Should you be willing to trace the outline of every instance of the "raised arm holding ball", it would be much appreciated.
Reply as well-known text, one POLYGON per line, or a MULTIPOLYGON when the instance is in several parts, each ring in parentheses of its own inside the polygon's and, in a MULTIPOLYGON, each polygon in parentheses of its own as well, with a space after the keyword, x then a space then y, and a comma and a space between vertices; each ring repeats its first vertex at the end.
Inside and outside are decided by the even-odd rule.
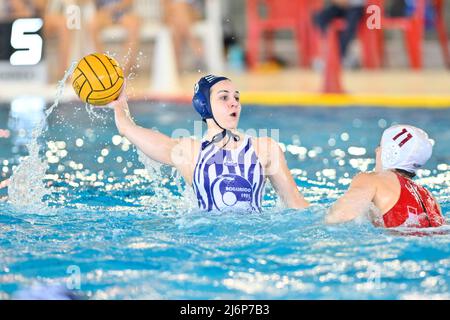
POLYGON ((288 208, 306 208, 309 204, 298 190, 297 186, 288 168, 283 152, 275 141, 268 137, 254 138, 237 131, 241 108, 239 93, 232 82, 228 78, 209 75, 204 77, 196 84, 193 100, 194 107, 206 123, 208 128, 204 138, 200 141, 190 138, 173 139, 161 133, 136 125, 131 117, 124 88, 118 99, 109 105, 114 108, 116 125, 120 134, 124 136, 150 158, 164 164, 176 167, 187 183, 193 187, 200 208, 207 211, 215 210, 224 211, 234 210, 245 211, 261 211, 261 203, 266 176, 268 178, 288 208))

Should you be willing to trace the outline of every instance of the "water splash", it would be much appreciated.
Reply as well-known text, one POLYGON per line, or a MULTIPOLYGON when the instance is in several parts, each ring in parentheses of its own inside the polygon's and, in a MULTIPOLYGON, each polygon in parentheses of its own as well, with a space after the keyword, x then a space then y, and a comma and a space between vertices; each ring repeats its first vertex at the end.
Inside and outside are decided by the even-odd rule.
POLYGON ((86 103, 85 105, 85 109, 87 113, 89 118, 93 121, 98 120, 100 120, 104 122, 108 119, 108 114, 103 111, 107 108, 102 108, 97 106, 91 105, 93 104, 86 103))
POLYGON ((178 189, 178 191, 181 195, 178 202, 177 203, 177 208, 184 211, 190 212, 194 210, 198 209, 197 205, 197 198, 194 192, 192 187, 187 185, 184 189, 181 184, 181 183, 183 179, 179 171, 176 171, 176 175, 174 178, 176 184, 178 189))
POLYGON ((40 146, 38 139, 49 127, 46 127, 47 119, 56 107, 59 105, 60 99, 64 91, 66 81, 72 73, 77 63, 73 62, 70 67, 66 72, 62 80, 58 82, 57 90, 54 102, 45 112, 45 115, 32 131, 31 140, 26 146, 29 154, 27 157, 23 158, 21 162, 14 171, 10 179, 10 185, 8 189, 8 201, 14 206, 23 209, 27 209, 40 211, 42 209, 48 210, 47 203, 43 199, 46 195, 50 195, 53 191, 51 187, 47 186, 44 181, 46 172, 48 168, 48 161, 42 160, 39 154, 40 146))
POLYGON ((197 208, 195 205, 197 202, 195 195, 190 187, 183 188, 182 183, 183 178, 179 172, 173 167, 171 178, 168 180, 176 186, 176 192, 180 194, 179 196, 170 191, 170 189, 163 185, 167 181, 162 170, 163 165, 147 156, 137 148, 138 159, 145 167, 150 178, 150 183, 149 187, 154 191, 154 195, 142 204, 147 205, 154 206, 160 210, 164 209, 180 211, 191 211, 197 208))
POLYGON ((47 188, 43 180, 45 173, 48 168, 48 163, 39 158, 39 147, 38 142, 34 141, 26 146, 30 154, 22 160, 14 172, 10 179, 10 184, 8 190, 8 200, 14 207, 28 207, 31 209, 39 209, 42 205, 41 201, 44 196, 48 195, 52 192, 51 188, 47 188))
POLYGON ((154 190, 155 194, 150 202, 145 204, 155 204, 165 198, 166 196, 164 188, 161 187, 161 182, 163 178, 161 171, 162 164, 150 158, 141 151, 142 150, 137 149, 138 159, 144 166, 149 176, 150 180, 150 187, 154 190))

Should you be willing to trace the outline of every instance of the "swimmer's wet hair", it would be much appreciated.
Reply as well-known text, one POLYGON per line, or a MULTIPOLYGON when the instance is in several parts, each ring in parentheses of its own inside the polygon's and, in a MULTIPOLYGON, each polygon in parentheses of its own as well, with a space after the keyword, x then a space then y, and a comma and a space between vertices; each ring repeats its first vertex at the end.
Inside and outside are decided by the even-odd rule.
POLYGON ((413 178, 417 175, 413 172, 410 172, 405 170, 399 169, 395 169, 395 171, 411 179, 412 178, 413 178))

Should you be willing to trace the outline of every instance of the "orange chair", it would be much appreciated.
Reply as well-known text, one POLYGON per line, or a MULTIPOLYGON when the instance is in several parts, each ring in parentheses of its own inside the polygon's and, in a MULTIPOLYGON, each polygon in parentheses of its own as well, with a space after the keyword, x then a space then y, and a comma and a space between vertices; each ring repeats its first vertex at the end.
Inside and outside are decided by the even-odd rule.
MULTIPOLYGON (((358 34, 362 47, 362 56, 363 66, 367 68, 378 68, 383 65, 384 49, 384 43, 383 30, 386 28, 398 28, 405 31, 405 39, 411 66, 416 69, 422 68, 422 47, 424 31, 425 0, 418 0, 418 5, 415 12, 412 17, 398 18, 389 18, 384 15, 384 0, 369 0, 368 5, 374 4, 378 5, 381 10, 381 30, 374 29, 370 30, 366 27, 366 22, 369 15, 366 9, 366 14, 359 27, 358 34)), ((342 72, 339 50, 338 33, 342 31, 345 27, 345 21, 337 18, 330 26, 327 32, 325 44, 326 48, 325 53, 325 65, 322 91, 325 93, 340 93, 344 92, 341 82, 342 72)), ((450 67, 450 56, 445 23, 443 15, 443 0, 434 0, 436 11, 436 29, 438 33, 444 57, 447 67, 450 67)))
MULTIPOLYGON (((357 31, 357 37, 361 43, 362 55, 362 64, 364 68, 372 69, 381 67, 381 59, 378 54, 374 56, 374 51, 378 49, 379 44, 374 41, 379 38, 375 33, 380 32, 379 30, 371 30, 366 27, 366 21, 370 15, 366 7, 364 11, 365 12, 357 31)), ((328 47, 327 43, 333 35, 338 36, 338 32, 345 30, 345 21, 337 19, 339 22, 333 24, 331 32, 326 37, 325 44, 321 40, 322 36, 317 26, 312 23, 306 26, 311 29, 308 30, 309 41, 308 52, 311 57, 316 57, 323 56, 323 52, 321 48, 322 46, 328 47)), ((309 13, 311 17, 318 11, 322 9, 323 5, 323 1, 316 1, 310 0, 309 13)))
POLYGON ((299 52, 299 60, 301 65, 309 65, 308 46, 308 29, 304 27, 308 17, 307 4, 310 0, 246 0, 247 20, 247 34, 248 36, 247 57, 250 68, 255 68, 258 63, 261 40, 264 34, 269 35, 267 53, 269 57, 273 56, 273 32, 280 30, 291 30, 294 38, 298 46, 299 52), (266 11, 266 17, 260 16, 260 10, 263 6, 266 11))
MULTIPOLYGON (((423 66, 422 48, 425 26, 425 20, 426 0, 417 0, 417 9, 411 17, 386 17, 384 14, 384 0, 369 0, 369 4, 377 4, 382 10, 381 12, 382 30, 362 30, 363 66, 369 68, 380 68, 384 63, 384 43, 383 30, 388 29, 399 29, 404 30, 405 36, 405 40, 411 67, 419 69, 423 66)), ((436 12, 435 25, 446 66, 450 69, 450 53, 448 45, 448 39, 444 15, 444 0, 430 0, 436 12)))
POLYGON ((302 58, 303 56, 302 66, 311 66, 312 59, 319 57, 321 54, 321 32, 318 28, 314 23, 313 19, 317 12, 321 10, 324 6, 324 0, 303 0, 302 11, 303 15, 302 16, 300 29, 305 31, 305 37, 301 39, 307 43, 302 44, 303 53, 302 58))
POLYGON ((369 0, 367 5, 365 9, 365 14, 360 25, 358 29, 358 37, 360 41, 361 49, 362 66, 367 69, 377 69, 382 67, 383 61, 383 47, 381 42, 383 38, 383 33, 382 29, 370 29, 367 25, 368 20, 373 12, 369 10, 372 4, 373 4, 371 0, 369 0))
MULTIPOLYGON (((346 27, 346 21, 343 19, 335 19, 328 27, 324 41, 322 43, 322 54, 325 65, 323 77, 323 85, 322 92, 327 93, 343 93, 344 90, 341 84, 342 70, 340 52, 339 33, 343 31, 346 27)), ((378 37, 379 30, 371 30, 367 28, 367 21, 369 14, 366 8, 357 30, 357 37, 361 43, 362 51, 362 65, 366 68, 376 68, 381 65, 381 61, 377 54, 373 54, 378 48, 374 42, 378 37)))
POLYGON ((425 0, 416 0, 417 5, 413 14, 408 17, 389 17, 385 15, 385 0, 369 0, 369 5, 372 4, 379 6, 381 10, 381 32, 372 32, 366 33, 366 41, 370 43, 370 46, 373 50, 368 59, 370 62, 370 56, 382 62, 378 67, 378 63, 374 63, 377 68, 383 64, 384 64, 384 40, 383 31, 390 29, 398 29, 404 32, 405 43, 410 65, 414 69, 421 69, 423 64, 422 46, 424 37, 425 21, 425 14, 426 4, 425 0))
MULTIPOLYGON (((322 55, 325 62, 324 75, 324 79, 322 91, 325 93, 343 93, 344 91, 341 83, 342 71, 340 52, 339 33, 343 31, 346 27, 346 21, 343 19, 335 19, 328 27, 324 43, 322 45, 324 46, 322 55)), ((377 45, 378 43, 374 41, 380 38, 380 30, 374 29, 368 29, 367 24, 367 20, 370 15, 366 6, 365 13, 358 27, 357 36, 361 44, 362 50, 362 63, 363 67, 371 69, 376 68, 381 66, 381 57, 375 53, 379 49, 377 45)))
POLYGON ((437 31, 442 50, 443 55, 445 64, 446 64, 447 68, 450 68, 450 54, 448 44, 448 40, 445 22, 444 11, 445 4, 443 0, 434 0, 434 5, 436 14, 435 27, 436 31, 437 31))
POLYGON ((323 79, 323 93, 343 93, 344 91, 341 84, 342 72, 340 53, 339 33, 346 27, 346 23, 344 19, 336 19, 331 22, 327 29, 325 41, 323 51, 325 54, 324 61, 325 59, 325 65, 323 79))

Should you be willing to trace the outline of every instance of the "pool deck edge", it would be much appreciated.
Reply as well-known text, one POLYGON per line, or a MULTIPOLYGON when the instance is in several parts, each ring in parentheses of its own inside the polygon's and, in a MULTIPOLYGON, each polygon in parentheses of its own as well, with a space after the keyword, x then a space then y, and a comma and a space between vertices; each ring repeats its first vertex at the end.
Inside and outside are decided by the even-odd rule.
MULTIPOLYGON (((245 105, 268 106, 273 107, 277 106, 308 107, 314 106, 321 107, 374 107, 397 108, 450 108, 450 95, 419 95, 367 94, 323 94, 292 92, 262 92, 250 91, 241 93, 241 103, 245 105)), ((154 94, 147 91, 130 90, 129 95, 129 101, 156 101, 164 103, 172 103, 191 104, 191 97, 188 93, 166 94, 154 94)), ((56 91, 56 87, 47 87, 46 89, 23 91, 11 90, 6 90, 0 93, 0 103, 8 103, 14 99, 20 97, 43 97, 47 103, 51 103, 55 100, 56 91)), ((78 99, 73 91, 66 89, 59 102, 70 102, 78 99)))
POLYGON ((405 108, 450 108, 450 95, 446 96, 414 95, 384 95, 362 94, 313 94, 291 93, 275 93, 247 93, 242 95, 242 102, 248 104, 264 105, 273 106, 277 105, 290 106, 310 106, 343 107, 353 106, 370 107, 405 108))
MULTIPOLYGON (((274 107, 279 106, 302 107, 309 107, 313 106, 322 107, 374 107, 397 108, 450 108, 450 95, 446 96, 414 95, 416 96, 404 95, 389 95, 357 94, 316 94, 292 92, 249 92, 241 94, 241 103, 245 105, 267 106, 274 107)), ((131 101, 142 100, 191 104, 191 97, 187 95, 165 95, 138 94, 129 97, 131 101)))

